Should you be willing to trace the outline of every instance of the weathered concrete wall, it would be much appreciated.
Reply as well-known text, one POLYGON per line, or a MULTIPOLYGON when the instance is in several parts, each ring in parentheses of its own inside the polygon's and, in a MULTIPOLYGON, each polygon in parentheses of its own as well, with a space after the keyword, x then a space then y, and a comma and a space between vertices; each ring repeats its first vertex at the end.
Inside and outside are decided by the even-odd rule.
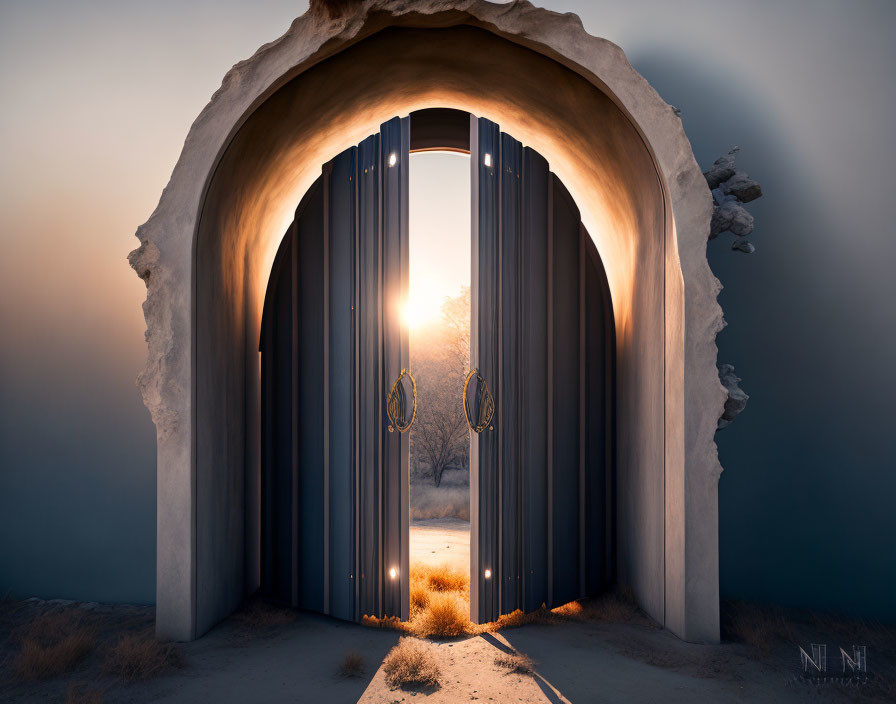
POLYGON ((577 18, 536 10, 526 3, 497 6, 485 2, 369 1, 365 12, 334 20, 314 12, 299 19, 285 36, 233 70, 194 126, 159 208, 139 233, 143 244, 131 261, 147 277, 150 362, 140 382, 159 431, 158 630, 177 639, 195 637, 228 613, 257 580, 257 526, 258 328, 264 290, 276 246, 300 198, 327 159, 372 133, 383 119, 428 107, 453 107, 494 119, 508 132, 544 155, 574 196, 606 266, 613 297, 619 349, 619 554, 621 578, 632 585, 643 607, 685 639, 710 641, 719 637, 715 495, 719 470, 712 436, 725 396, 716 374, 714 336, 722 316, 715 301, 717 285, 706 264, 705 249, 712 203, 677 116, 633 70, 618 47, 585 34, 577 18))

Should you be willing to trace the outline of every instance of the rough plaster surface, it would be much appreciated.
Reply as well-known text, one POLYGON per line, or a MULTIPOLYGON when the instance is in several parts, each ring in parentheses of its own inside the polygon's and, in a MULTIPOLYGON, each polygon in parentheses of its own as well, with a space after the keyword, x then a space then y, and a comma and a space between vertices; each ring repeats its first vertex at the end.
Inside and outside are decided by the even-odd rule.
POLYGON ((277 240, 321 163, 373 131, 379 121, 423 107, 457 107, 498 120, 507 131, 541 151, 575 197, 609 273, 620 342, 620 571, 649 612, 685 640, 712 641, 718 638, 717 454, 713 436, 726 396, 717 375, 715 336, 722 325, 717 283, 704 256, 713 204, 677 115, 633 69, 618 46, 586 34, 577 17, 540 10, 525 2, 497 6, 481 0, 367 0, 354 12, 336 19, 314 9, 294 22, 286 34, 234 68, 193 125, 171 179, 154 214, 137 232, 141 244, 129 261, 147 285, 146 316, 149 357, 138 382, 158 431, 158 547, 157 630, 179 640, 202 635, 254 586, 257 488, 257 328, 264 288, 277 240), (352 82, 345 76, 367 56, 370 86, 352 82), (428 44, 419 32, 436 29, 461 33, 428 44), (277 117, 302 115, 289 136, 277 117), (424 76, 417 63, 400 60, 408 54, 430 62, 424 76), (477 57, 489 61, 482 76, 473 73, 477 57), (569 101, 563 113, 550 105, 555 97, 569 101), (403 34, 382 33, 388 27, 415 28, 403 34), (532 61, 536 74, 519 69, 520 61, 532 61), (335 85, 344 95, 318 97, 335 85), (269 140, 259 149, 252 133, 269 140), (352 50, 355 61, 339 63, 352 50))

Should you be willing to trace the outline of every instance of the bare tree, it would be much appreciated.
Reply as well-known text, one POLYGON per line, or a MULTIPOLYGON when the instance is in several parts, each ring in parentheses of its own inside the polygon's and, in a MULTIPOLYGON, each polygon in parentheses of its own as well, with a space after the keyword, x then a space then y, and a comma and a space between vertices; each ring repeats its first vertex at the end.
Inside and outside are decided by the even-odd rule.
POLYGON ((435 486, 440 486, 444 471, 452 465, 469 470, 469 433, 463 411, 462 396, 464 378, 469 364, 470 314, 470 293, 467 287, 460 296, 446 300, 442 307, 442 315, 440 321, 416 333, 412 345, 413 354, 412 365, 418 386, 418 412, 411 439, 415 463, 425 462, 435 486))

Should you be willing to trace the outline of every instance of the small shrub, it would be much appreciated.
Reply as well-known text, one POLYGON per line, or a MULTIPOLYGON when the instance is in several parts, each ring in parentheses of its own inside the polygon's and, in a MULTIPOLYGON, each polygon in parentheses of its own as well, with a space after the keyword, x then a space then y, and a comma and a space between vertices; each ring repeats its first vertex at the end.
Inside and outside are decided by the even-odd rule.
POLYGON ((94 643, 93 637, 85 634, 74 634, 66 637, 56 644, 48 646, 40 645, 37 641, 29 639, 23 642, 21 651, 15 662, 14 668, 19 677, 24 680, 45 679, 55 677, 68 671, 88 654, 94 643))
POLYGON ((513 673, 524 674, 531 674, 534 670, 534 663, 528 656, 518 653, 505 653, 496 657, 494 661, 495 665, 508 670, 513 673))
POLYGON ((130 634, 122 636, 115 645, 110 648, 106 655, 104 668, 107 672, 132 680, 142 680, 163 674, 183 665, 181 653, 175 644, 157 640, 152 632, 145 632, 140 634, 130 634))
POLYGON ((362 655, 355 651, 349 651, 345 656, 339 670, 340 675, 344 677, 359 677, 362 673, 364 668, 362 655))
POLYGON ((459 597, 456 593, 448 592, 432 592, 427 607, 421 611, 411 624, 414 632, 420 635, 430 635, 451 637, 461 635, 467 632, 470 624, 468 616, 469 608, 468 602, 459 597))
POLYGON ((16 632, 15 637, 21 644, 21 649, 13 662, 13 670, 20 679, 27 680, 46 679, 58 676, 70 670, 90 652, 95 642, 94 629, 84 624, 82 615, 71 610, 44 613, 38 616, 33 621, 16 632))
POLYGON ((441 674, 436 659, 427 645, 415 638, 403 637, 399 642, 387 655, 384 661, 383 666, 386 682, 393 687, 437 687, 441 674))
POLYGON ((430 600, 431 592, 423 581, 419 580, 412 580, 409 587, 410 593, 410 604, 411 618, 428 606, 430 600))
POLYGON ((469 591, 469 576, 445 565, 437 568, 430 569, 426 577, 428 586, 430 590, 438 592, 465 592, 469 591))

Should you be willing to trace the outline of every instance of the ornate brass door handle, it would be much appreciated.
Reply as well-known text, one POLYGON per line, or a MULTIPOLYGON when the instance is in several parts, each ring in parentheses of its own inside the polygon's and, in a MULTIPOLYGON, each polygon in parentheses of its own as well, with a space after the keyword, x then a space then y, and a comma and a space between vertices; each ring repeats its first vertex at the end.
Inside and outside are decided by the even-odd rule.
POLYGON ((483 432, 486 428, 493 430, 491 424, 495 411, 494 399, 483 376, 479 373, 478 369, 472 369, 466 377, 463 390, 463 405, 467 423, 471 430, 477 433, 483 432))
POLYGON ((394 383, 387 398, 386 409, 389 422, 388 430, 393 433, 396 428, 400 433, 407 432, 411 428, 416 418, 417 392, 416 382, 410 371, 411 370, 403 369, 394 383), (408 406, 408 395, 412 398, 410 408, 408 406), (406 384, 409 380, 410 390, 406 390, 406 384))

